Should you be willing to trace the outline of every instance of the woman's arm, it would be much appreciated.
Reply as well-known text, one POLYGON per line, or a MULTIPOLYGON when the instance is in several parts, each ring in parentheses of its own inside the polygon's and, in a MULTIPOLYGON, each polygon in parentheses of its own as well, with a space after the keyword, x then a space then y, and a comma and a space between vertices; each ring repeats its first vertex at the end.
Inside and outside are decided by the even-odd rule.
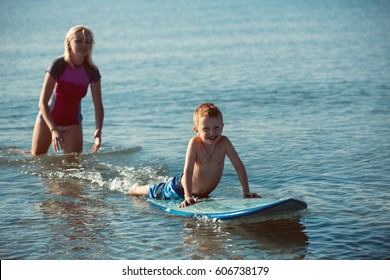
POLYGON ((101 86, 100 79, 98 82, 94 83, 91 84, 91 89, 94 106, 95 112, 95 121, 96 129, 94 135, 94 139, 95 143, 92 148, 92 152, 94 152, 98 151, 101 145, 101 135, 104 117, 104 110, 102 101, 101 90, 101 86))
POLYGON ((58 151, 62 148, 59 146, 64 144, 61 136, 53 119, 49 106, 49 102, 53 92, 56 82, 56 81, 47 71, 44 81, 39 101, 39 108, 44 120, 48 127, 51 133, 52 137, 52 143, 54 151, 58 151))

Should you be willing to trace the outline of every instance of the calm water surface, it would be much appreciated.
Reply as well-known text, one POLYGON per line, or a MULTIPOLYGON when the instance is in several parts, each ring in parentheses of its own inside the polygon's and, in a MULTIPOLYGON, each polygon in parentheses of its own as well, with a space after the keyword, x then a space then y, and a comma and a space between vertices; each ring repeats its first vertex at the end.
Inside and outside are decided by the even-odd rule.
MULTIPOLYGON (((311 1, 307 0, 287 1, 182 1, 83 1, 39 1, 8 0, 0 2, 0 185, 0 259, 390 259, 390 32, 390 5, 388 1, 311 1), (247 168, 252 191, 274 198, 296 197, 308 201, 309 207, 303 214, 267 220, 223 222, 170 216, 151 207, 142 199, 125 196, 125 192, 135 182, 152 183, 182 171, 187 142, 192 135, 192 113, 199 104, 210 101, 218 105, 224 114, 225 126, 224 132, 234 144, 247 168), (62 155, 51 152, 35 159, 23 152, 29 150, 38 101, 45 70, 52 60, 63 53, 63 41, 68 28, 80 23, 89 25, 94 32, 96 44, 93 57, 102 75, 102 87, 106 115, 103 133, 103 147, 97 154, 91 154, 94 116, 90 92, 83 102, 84 152, 79 155, 62 155)), ((241 189, 231 164, 227 162, 223 178, 213 197, 241 196, 241 189)))

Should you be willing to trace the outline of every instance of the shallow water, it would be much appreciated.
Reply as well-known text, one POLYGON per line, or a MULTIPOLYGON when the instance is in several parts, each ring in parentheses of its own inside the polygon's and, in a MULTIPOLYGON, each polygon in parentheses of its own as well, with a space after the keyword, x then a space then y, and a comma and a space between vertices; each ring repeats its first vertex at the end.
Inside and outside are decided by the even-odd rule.
MULTIPOLYGON (((390 190, 390 74, 390 4, 386 1, 344 1, 330 0, 317 3, 307 0, 290 2, 280 1, 164 1, 98 1, 81 5, 72 0, 64 4, 57 1, 19 1, 0 2, 0 92, 0 198, 0 255, 2 259, 384 259, 390 257, 390 190), (134 182, 152 183, 182 172, 186 146, 192 134, 192 112, 201 103, 210 101, 219 106, 224 115, 224 133, 232 141, 247 168, 252 190, 270 198, 296 197, 307 201, 310 207, 303 214, 267 220, 221 222, 205 219, 194 219, 170 216, 152 207, 141 198, 128 197, 124 194, 134 182), (65 35, 70 26, 85 22, 94 31, 96 44, 93 57, 101 72, 103 96, 106 114, 103 133, 103 147, 97 154, 91 154, 94 118, 90 92, 83 102, 84 152, 79 155, 62 155, 51 152, 35 159, 23 152, 30 149, 32 132, 45 69, 55 57, 62 54, 65 35)), ((241 196, 240 185, 228 159, 223 178, 213 197, 241 196)))

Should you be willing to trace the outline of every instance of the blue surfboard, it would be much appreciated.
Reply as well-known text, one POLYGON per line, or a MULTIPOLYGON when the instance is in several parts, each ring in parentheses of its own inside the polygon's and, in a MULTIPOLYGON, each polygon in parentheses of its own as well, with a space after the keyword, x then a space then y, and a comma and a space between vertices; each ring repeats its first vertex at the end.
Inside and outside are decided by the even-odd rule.
POLYGON ((274 199, 255 198, 251 199, 238 198, 224 199, 216 199, 210 198, 204 199, 200 199, 198 203, 184 208, 179 208, 179 205, 183 200, 156 200, 147 198, 148 202, 166 212, 174 215, 198 217, 205 216, 212 218, 223 220, 250 216, 263 215, 293 212, 303 210, 307 208, 307 203, 301 200, 292 198, 278 200, 274 199))

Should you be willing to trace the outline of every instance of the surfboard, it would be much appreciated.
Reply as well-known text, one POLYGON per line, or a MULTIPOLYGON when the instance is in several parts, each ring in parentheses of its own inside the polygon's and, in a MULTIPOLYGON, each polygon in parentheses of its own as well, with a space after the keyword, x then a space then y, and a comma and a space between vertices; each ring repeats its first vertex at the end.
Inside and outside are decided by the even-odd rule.
POLYGON ((300 211, 307 208, 307 202, 294 198, 282 199, 276 199, 254 198, 251 199, 237 198, 224 199, 220 198, 214 198, 200 199, 198 203, 183 208, 179 208, 179 205, 183 200, 156 200, 148 198, 146 200, 152 205, 157 207, 166 212, 174 215, 196 217, 206 216, 212 218, 223 220, 232 219, 248 216, 264 215, 282 213, 286 213, 300 211))

